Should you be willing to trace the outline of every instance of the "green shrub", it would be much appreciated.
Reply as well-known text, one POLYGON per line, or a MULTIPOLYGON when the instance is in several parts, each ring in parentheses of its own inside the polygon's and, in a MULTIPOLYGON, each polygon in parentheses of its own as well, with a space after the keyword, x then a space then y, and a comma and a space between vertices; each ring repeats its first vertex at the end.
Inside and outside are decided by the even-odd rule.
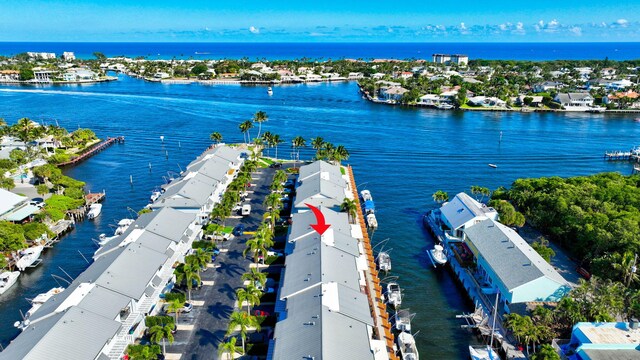
POLYGON ((175 321, 173 317, 171 316, 147 316, 145 319, 145 323, 146 327, 150 328, 150 327, 158 325, 162 326, 169 325, 174 325, 175 321))
POLYGON ((84 199, 85 194, 83 189, 75 187, 68 187, 70 188, 65 188, 64 193, 64 195, 74 199, 84 199))
POLYGON ((186 300, 186 295, 183 293, 166 293, 165 296, 164 300, 167 302, 171 302, 177 299, 178 300, 181 302, 185 302, 186 300))

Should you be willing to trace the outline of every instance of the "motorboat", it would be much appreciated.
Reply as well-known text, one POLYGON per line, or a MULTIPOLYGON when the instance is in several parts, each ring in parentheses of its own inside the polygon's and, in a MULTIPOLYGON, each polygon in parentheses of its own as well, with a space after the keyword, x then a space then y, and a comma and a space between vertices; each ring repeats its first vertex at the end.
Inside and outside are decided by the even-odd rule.
POLYGON ((360 192, 361 198, 362 196, 363 201, 372 201, 373 199, 369 190, 363 190, 360 192))
POLYGON ((387 285, 387 303, 391 305, 395 308, 397 308, 401 305, 402 301, 401 289, 400 288, 399 284, 396 282, 389 282, 387 285))
POLYGON ((116 235, 108 237, 103 233, 99 235, 99 239, 98 244, 101 248, 103 246, 113 239, 119 236, 120 235, 116 235))
POLYGON ((374 214, 372 213, 370 213, 366 215, 366 219, 367 225, 369 228, 376 229, 378 226, 377 220, 374 214))
POLYGON ((361 193, 360 192, 364 205, 364 210, 365 214, 371 214, 375 213, 375 206, 373 200, 373 199, 369 190, 362 190, 361 193))
POLYGON ((484 345, 482 346, 469 346, 469 350, 470 356, 472 360, 496 360, 500 359, 497 353, 488 345, 484 345))
POLYGON ((267 92, 269 96, 273 95, 273 92, 272 87, 268 87, 267 90, 267 92))
POLYGON ((89 211, 87 215, 88 220, 89 219, 92 220, 98 217, 101 213, 102 208, 102 204, 96 203, 91 205, 90 206, 89 211))
POLYGON ((47 301, 52 297, 64 291, 64 287, 55 287, 44 293, 41 293, 31 300, 32 307, 27 311, 26 316, 28 318, 34 313, 47 301))
POLYGON ((124 233, 128 228, 135 220, 126 218, 120 220, 117 225, 118 226, 115 231, 115 235, 120 235, 124 233))
POLYGON ((20 257, 16 263, 16 267, 19 271, 23 271, 27 268, 36 266, 43 261, 39 259, 39 258, 45 246, 40 245, 38 246, 34 246, 21 251, 20 252, 20 257))
POLYGON ((487 165, 492 168, 496 168, 499 167, 495 164, 491 164, 491 163, 487 165))
POLYGON ((446 103, 439 103, 434 106, 437 108, 443 110, 450 110, 454 108, 454 106, 450 104, 446 103))
POLYGON ((387 272, 391 270, 391 263, 390 256, 387 252, 383 251, 381 251, 378 255, 377 259, 379 270, 387 272))
POLYGON ((397 337, 398 348, 399 348, 401 355, 402 360, 419 360, 419 354, 416 345, 415 340, 412 334, 407 332, 401 332, 397 337))
POLYGON ((19 271, 14 271, 12 272, 6 271, 1 273, 0 274, 0 295, 4 294, 7 290, 15 284, 17 280, 20 273, 19 271))
POLYGON ((400 310, 396 310, 394 318, 394 325, 396 330, 402 332, 406 332, 411 333, 411 315, 408 309, 402 309, 400 310))
POLYGON ((154 190, 153 190, 150 197, 150 203, 154 203, 162 194, 162 191, 158 189, 154 190))
POLYGON ((437 265, 442 265, 446 264, 447 260, 447 258, 446 254, 442 245, 436 244, 433 249, 429 250, 428 253, 435 267, 437 265))

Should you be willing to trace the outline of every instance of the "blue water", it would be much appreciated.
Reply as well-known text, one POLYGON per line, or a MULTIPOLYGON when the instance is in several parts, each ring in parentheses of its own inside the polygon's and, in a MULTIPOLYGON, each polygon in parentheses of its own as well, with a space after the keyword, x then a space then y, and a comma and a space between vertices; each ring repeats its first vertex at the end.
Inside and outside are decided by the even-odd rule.
MULTIPOLYGON (((467 346, 472 337, 460 327, 455 315, 473 309, 448 272, 433 269, 425 253, 434 244, 420 224, 421 215, 435 206, 430 195, 440 188, 453 194, 476 185, 491 187, 507 186, 518 177, 587 175, 603 171, 632 172, 629 164, 604 162, 601 156, 605 150, 628 149, 638 143, 640 124, 633 121, 633 116, 608 115, 466 112, 447 112, 372 104, 361 99, 355 83, 307 84, 274 87, 274 96, 268 97, 265 87, 241 86, 162 85, 128 78, 121 75, 119 81, 85 86, 0 87, 0 116, 11 122, 25 116, 39 121, 58 122, 67 128, 90 127, 102 137, 124 135, 127 144, 113 146, 66 173, 85 182, 91 190, 108 192, 102 215, 94 222, 84 222, 52 249, 48 250, 40 267, 20 277, 19 284, 0 297, 0 340, 4 345, 18 333, 10 326, 29 305, 25 300, 56 285, 50 274, 64 276, 63 269, 73 278, 87 266, 79 252, 89 257, 95 249, 91 239, 114 230, 108 226, 129 213, 128 208, 138 210, 147 203, 150 190, 170 171, 177 171, 209 145, 208 134, 219 130, 227 142, 242 141, 237 125, 261 109, 270 115, 262 130, 280 134, 287 142, 278 149, 281 157, 289 157, 288 140, 298 135, 308 138, 318 136, 347 147, 359 187, 371 190, 376 202, 380 227, 373 236, 374 244, 390 237, 386 249, 391 248, 393 270, 405 292, 404 305, 416 314, 413 327, 419 329, 418 346, 424 357, 431 359, 466 359, 467 346), (488 168, 487 163, 499 164, 497 169, 488 168)), ((309 150, 300 156, 310 158, 309 150)))
POLYGON ((66 51, 73 51, 79 58, 93 58, 93 53, 99 51, 108 56, 143 56, 154 59, 188 58, 201 59, 240 58, 257 59, 337 59, 348 58, 368 60, 374 58, 415 59, 431 59, 432 53, 447 53, 466 54, 472 59, 546 60, 569 59, 577 60, 592 59, 604 59, 621 60, 640 59, 640 47, 638 43, 625 42, 619 43, 259 43, 94 43, 70 43, 48 42, 43 43, 15 42, 0 42, 0 55, 13 55, 27 51, 46 52, 54 52, 59 55, 66 51))

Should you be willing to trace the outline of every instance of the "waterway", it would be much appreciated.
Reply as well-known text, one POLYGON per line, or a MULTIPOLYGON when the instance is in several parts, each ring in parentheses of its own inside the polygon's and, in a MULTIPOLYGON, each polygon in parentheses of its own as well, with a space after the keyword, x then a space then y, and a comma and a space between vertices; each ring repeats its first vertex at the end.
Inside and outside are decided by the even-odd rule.
MULTIPOLYGON (((602 158, 604 150, 627 149, 637 144, 640 128, 633 116, 615 115, 459 112, 397 107, 369 103, 361 98, 354 83, 290 85, 274 87, 274 96, 268 96, 265 87, 226 85, 161 85, 121 76, 118 82, 80 86, 0 87, 0 115, 11 123, 22 117, 47 122, 57 122, 66 128, 90 127, 101 137, 121 135, 126 136, 126 144, 113 146, 66 173, 85 182, 90 190, 108 192, 102 215, 94 222, 84 222, 44 255, 44 264, 20 277, 18 284, 0 298, 0 342, 5 346, 18 332, 11 326, 29 306, 26 299, 57 285, 51 275, 76 277, 87 265, 80 253, 89 259, 95 248, 91 239, 114 230, 109 226, 146 204, 151 190, 172 171, 178 171, 209 145, 209 133, 219 131, 229 143, 243 140, 237 125, 259 110, 267 111, 269 118, 262 130, 279 134, 287 141, 277 150, 281 157, 289 157, 289 139, 299 135, 308 139, 317 136, 347 147, 359 187, 370 189, 376 202, 379 227, 373 237, 374 244, 389 238, 386 248, 392 248, 393 276, 397 276, 405 294, 403 305, 416 313, 414 328, 421 330, 417 337, 419 350, 426 359, 466 359, 467 346, 472 337, 460 327, 455 315, 473 308, 448 272, 433 269, 424 251, 434 244, 421 225, 421 216, 436 205, 431 198, 432 192, 441 189, 453 194, 476 185, 491 187, 507 186, 520 177, 587 175, 603 171, 631 172, 630 164, 605 162, 602 158), (496 169, 488 167, 488 163, 498 164, 496 169)), ((308 150, 301 155, 310 159, 312 153, 308 150)))

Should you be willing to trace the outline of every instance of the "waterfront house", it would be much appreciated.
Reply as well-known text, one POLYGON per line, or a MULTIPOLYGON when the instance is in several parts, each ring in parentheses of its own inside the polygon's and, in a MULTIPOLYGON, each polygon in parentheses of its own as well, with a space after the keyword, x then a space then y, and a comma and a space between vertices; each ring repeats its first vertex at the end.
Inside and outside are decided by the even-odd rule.
POLYGON ((477 201, 464 192, 461 192, 448 202, 444 203, 441 208, 433 211, 430 215, 433 221, 439 225, 444 232, 447 238, 454 241, 462 241, 463 235, 463 231, 468 227, 485 220, 489 219, 494 220, 498 220, 498 214, 495 209, 477 201))
POLYGON ((619 80, 613 81, 606 85, 606 89, 608 90, 612 90, 617 91, 626 89, 633 86, 635 84, 634 83, 627 79, 623 79, 619 80))
POLYGON ((387 74, 383 73, 377 72, 379 73, 375 73, 371 75, 371 78, 374 79, 381 79, 385 77, 386 75, 387 74))
POLYGON ((528 106, 535 107, 539 107, 543 105, 543 96, 532 96, 520 95, 517 97, 513 98, 513 103, 518 106, 524 106, 525 104, 525 98, 530 98, 530 105, 528 106))
POLYGON ((630 107, 639 107, 640 105, 637 99, 640 99, 640 94, 634 91, 628 91, 622 92, 614 93, 604 96, 602 100, 603 104, 613 104, 616 106, 620 106, 623 104, 630 105, 630 107))
POLYGON ((505 101, 495 97, 476 96, 467 98, 467 103, 473 106, 492 107, 505 107, 506 103, 505 101))
POLYGON ((20 72, 17 70, 0 70, 0 81, 5 82, 15 82, 20 80, 20 75, 19 77, 20 72))
POLYGON ((323 161, 315 161, 317 162, 300 167, 298 180, 300 184, 297 189, 293 205, 295 212, 308 211, 307 203, 317 207, 322 206, 331 209, 339 210, 340 204, 343 202, 344 198, 351 197, 351 191, 345 176, 342 174, 338 165, 333 165, 323 161))
POLYGON ((493 294, 500 293, 499 299, 504 311, 508 313, 510 304, 537 301, 559 301, 570 289, 568 282, 545 260, 514 230, 492 219, 487 219, 464 228, 464 243, 473 255, 471 261, 474 265, 473 277, 480 286, 482 293, 491 298, 493 294))
POLYGON ((36 82, 45 82, 43 83, 51 82, 53 77, 59 72, 57 71, 37 67, 32 69, 33 71, 34 77, 33 81, 36 82))
POLYGON ((634 319, 630 322, 621 322, 593 323, 581 322, 574 325, 570 341, 554 340, 554 344, 564 358, 574 360, 636 359, 640 359, 640 331, 638 321, 634 319))
POLYGON ((386 86, 384 86, 379 89, 380 98, 381 97, 389 101, 397 101, 395 102, 401 101, 402 97, 406 93, 410 91, 400 86, 394 86, 390 87, 386 86))
POLYGON ((348 79, 354 80, 358 80, 364 78, 364 74, 361 72, 350 72, 348 75, 348 79))
POLYGON ((556 90, 560 89, 564 87, 564 84, 560 82, 545 81, 545 82, 538 84, 533 85, 532 89, 534 93, 537 93, 548 92, 551 90, 556 90))
POLYGON ((565 110, 570 111, 584 111, 588 110, 593 107, 594 98, 588 93, 558 93, 554 99, 555 102, 560 103, 565 110))

